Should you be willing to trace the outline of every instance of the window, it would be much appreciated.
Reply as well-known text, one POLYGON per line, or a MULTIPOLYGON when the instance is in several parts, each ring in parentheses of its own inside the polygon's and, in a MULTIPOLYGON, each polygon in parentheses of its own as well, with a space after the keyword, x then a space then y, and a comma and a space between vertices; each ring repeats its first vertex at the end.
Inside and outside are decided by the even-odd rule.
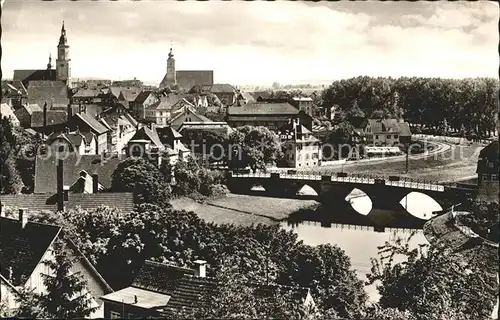
POLYGON ((489 175, 487 174, 483 174, 482 176, 482 180, 489 180, 489 175))
POLYGON ((398 135, 394 135, 394 139, 398 139, 399 136, 398 135))
POLYGON ((313 153, 312 156, 313 161, 314 159, 318 159, 318 153, 313 153))
POLYGON ((128 319, 134 319, 134 314, 133 313, 129 313, 128 315, 128 319))
POLYGON ((498 179, 498 175, 496 174, 492 174, 491 177, 492 182, 493 181, 497 181, 498 179))
POLYGON ((307 152, 305 155, 305 160, 309 160, 309 155, 307 152))
POLYGON ((121 313, 113 311, 110 311, 110 319, 120 319, 121 317, 121 313))
POLYGON ((65 150, 64 146, 59 146, 58 149, 59 152, 64 152, 65 150))
POLYGON ((379 139, 379 136, 377 135, 375 135, 375 139, 379 139))
POLYGON ((302 157, 301 158, 301 154, 298 154, 297 156, 297 160, 299 160, 300 161, 302 157))
POLYGON ((391 135, 387 135, 387 139, 391 139, 391 135))
POLYGON ((494 163, 492 162, 488 162, 488 168, 492 168, 491 169, 494 167, 494 163))

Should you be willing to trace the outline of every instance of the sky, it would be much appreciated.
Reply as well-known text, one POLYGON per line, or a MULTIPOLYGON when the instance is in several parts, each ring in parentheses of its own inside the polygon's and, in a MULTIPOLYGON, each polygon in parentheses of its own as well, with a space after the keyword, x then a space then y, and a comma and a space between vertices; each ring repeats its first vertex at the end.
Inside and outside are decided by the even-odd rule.
POLYGON ((474 2, 316 2, 285 1, 267 2, 260 1, 248 2, 144 0, 140 1, 67 1, 5 0, 2 12, 2 78, 11 78, 14 69, 45 69, 51 52, 54 65, 62 21, 64 19, 70 48, 72 75, 73 79, 93 77, 116 80, 136 78, 150 84, 159 84, 166 71, 166 60, 172 43, 177 70, 214 70, 214 82, 237 85, 270 85, 274 82, 285 84, 327 84, 335 80, 363 75, 374 76, 410 76, 455 78, 472 77, 498 77, 498 31, 499 9, 497 3, 484 1, 474 2))

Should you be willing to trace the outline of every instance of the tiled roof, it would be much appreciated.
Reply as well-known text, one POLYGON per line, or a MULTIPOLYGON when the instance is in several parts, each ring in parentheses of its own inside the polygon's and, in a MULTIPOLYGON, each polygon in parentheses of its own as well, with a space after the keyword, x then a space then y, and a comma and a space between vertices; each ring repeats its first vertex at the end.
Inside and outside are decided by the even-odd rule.
POLYGON ((210 90, 210 92, 215 93, 235 93, 235 90, 233 86, 229 84, 225 83, 223 84, 213 84, 210 90))
POLYGON ((194 275, 194 270, 186 268, 183 268, 172 265, 150 261, 146 261, 136 275, 132 284, 133 287, 171 295, 174 291, 177 284, 182 277, 187 274, 194 275))
POLYGON ((264 115, 296 115, 299 111, 295 107, 288 103, 251 103, 241 107, 235 106, 229 107, 227 112, 229 116, 241 116, 264 115))
POLYGON ((6 103, 2 103, 0 106, 0 115, 3 119, 3 117, 11 118, 12 120, 13 121, 19 123, 19 121, 16 116, 13 109, 7 104, 6 103))
POLYGON ((176 94, 169 94, 169 95, 161 97, 159 102, 157 102, 153 104, 149 107, 146 109, 166 110, 171 110, 173 106, 183 99, 182 98, 181 96, 176 94))
POLYGON ((75 98, 75 97, 79 98, 80 97, 84 98, 91 97, 96 97, 100 95, 101 93, 101 91, 97 89, 89 89, 81 88, 71 97, 75 98))
POLYGON ((25 86, 32 81, 46 80, 55 81, 56 79, 56 69, 49 69, 51 70, 43 69, 45 70, 39 69, 41 70, 14 70, 14 74, 13 79, 15 81, 21 81, 23 84, 25 86))
POLYGON ((121 89, 120 100, 124 100, 130 102, 134 102, 137 96, 140 94, 141 90, 140 88, 123 88, 121 89))
MULTIPOLYGON (((134 208, 134 200, 133 193, 121 193, 101 192, 92 194, 84 193, 70 193, 68 196, 68 201, 65 201, 65 208, 69 209, 79 207, 83 209, 90 210, 103 206, 113 207, 126 212, 131 212, 134 208)), ((0 195, 1 200, 3 205, 12 208, 25 208, 29 211, 40 211, 42 210, 53 211, 57 210, 56 184, 52 186, 53 192, 41 194, 40 193, 12 195, 0 195)), ((72 185, 76 180, 76 179, 67 184, 68 186, 72 185)))
POLYGON ((134 102, 137 103, 143 103, 152 93, 152 91, 148 91, 143 91, 141 92, 135 97, 134 102))
POLYGON ((30 115, 34 112, 39 112, 43 111, 41 107, 37 104, 26 104, 22 106, 30 115))
POLYGON ((119 97, 122 89, 121 87, 110 86, 112 87, 109 87, 109 90, 112 95, 117 98, 119 97))
MULTIPOLYGON (((23 229, 18 220, 2 217, 0 217, 0 262, 1 260, 0 268, 1 274, 15 286, 20 286, 25 284, 49 247, 62 229, 57 226, 28 222, 23 229), (12 277, 10 277, 9 268, 12 268, 12 277)), ((1 196, 3 204, 5 196, 1 196)))
MULTIPOLYGON (((64 182, 66 185, 70 185, 79 178, 81 170, 84 170, 91 174, 98 174, 100 183, 106 188, 111 188, 111 176, 118 164, 122 159, 115 157, 102 159, 102 155, 72 155, 64 160, 63 175, 64 182)), ((35 180, 34 193, 48 193, 55 192, 56 181, 56 170, 57 160, 54 156, 47 159, 38 157, 36 158, 35 173, 35 180)))
POLYGON ((248 101, 246 102, 254 102, 257 100, 248 92, 243 92, 241 93, 240 93, 242 98, 246 100, 248 101))
POLYGON ((11 81, 6 81, 6 85, 7 84, 13 87, 23 96, 27 95, 27 90, 23 83, 21 81, 17 80, 9 80, 11 81))
POLYGON ((65 83, 61 81, 31 81, 28 87, 28 103, 37 103, 42 106, 46 101, 49 106, 54 105, 69 105, 68 89, 65 83))
POLYGON ((191 89, 195 85, 213 85, 214 74, 213 70, 180 70, 176 72, 176 81, 179 86, 187 90, 191 89))
POLYGON ((402 129, 404 134, 401 133, 401 135, 411 135, 408 124, 401 123, 395 119, 385 119, 381 120, 377 119, 368 119, 367 121, 372 133, 376 134, 390 132, 399 133, 402 129))
POLYGON ((110 130, 104 125, 97 120, 97 119, 86 113, 77 113, 75 116, 83 121, 95 131, 95 132, 100 135, 110 130))
POLYGON ((156 128, 152 129, 146 126, 141 127, 143 128, 138 129, 134 135, 129 141, 145 139, 152 142, 155 146, 161 149, 164 147, 158 135, 157 129, 156 128))
POLYGON ((163 294, 137 288, 133 287, 128 287, 114 292, 101 297, 102 300, 107 301, 111 301, 115 303, 124 304, 129 304, 139 308, 146 309, 154 309, 164 306, 169 302, 170 296, 163 294))
POLYGON ((222 131, 227 132, 231 130, 231 127, 225 122, 185 122, 178 128, 179 132, 183 131, 184 130, 193 130, 222 131))
POLYGON ((254 98, 256 101, 260 96, 260 98, 265 99, 267 99, 271 97, 272 93, 268 91, 261 91, 257 92, 250 92, 250 93, 254 98))
POLYGON ((88 144, 83 134, 79 132, 60 132, 56 133, 52 133, 47 139, 46 143, 49 144, 55 140, 61 138, 67 140, 71 144, 74 146, 78 147, 83 143, 81 142, 88 144))
MULTIPOLYGON (((47 113, 47 125, 49 126, 54 125, 58 125, 66 123, 68 119, 66 111, 52 110, 48 110, 47 113)), ((44 123, 43 115, 43 111, 37 111, 32 113, 31 122, 31 126, 32 128, 43 127, 44 123)))

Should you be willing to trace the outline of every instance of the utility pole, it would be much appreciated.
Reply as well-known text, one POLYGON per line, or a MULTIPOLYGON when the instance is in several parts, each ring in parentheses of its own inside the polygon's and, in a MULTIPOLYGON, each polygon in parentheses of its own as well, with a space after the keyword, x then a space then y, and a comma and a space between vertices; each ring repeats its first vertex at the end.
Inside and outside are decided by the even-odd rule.
POLYGON ((405 174, 406 173, 410 172, 409 171, 409 143, 405 143, 406 155, 405 174))

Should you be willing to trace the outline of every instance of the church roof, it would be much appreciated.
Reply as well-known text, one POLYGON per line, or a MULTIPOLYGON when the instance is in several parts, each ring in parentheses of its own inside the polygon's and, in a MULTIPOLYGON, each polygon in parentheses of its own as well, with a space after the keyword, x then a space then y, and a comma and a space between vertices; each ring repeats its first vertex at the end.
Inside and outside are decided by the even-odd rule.
POLYGON ((66 107, 69 104, 68 89, 67 85, 61 81, 35 80, 37 81, 30 81, 28 88, 28 103, 33 104, 44 105, 45 101, 49 106, 55 107, 62 106, 66 107))
POLYGON ((56 81, 56 69, 40 69, 38 70, 14 70, 13 81, 21 81, 25 87, 29 86, 30 82, 33 81, 45 80, 52 81, 56 81))

